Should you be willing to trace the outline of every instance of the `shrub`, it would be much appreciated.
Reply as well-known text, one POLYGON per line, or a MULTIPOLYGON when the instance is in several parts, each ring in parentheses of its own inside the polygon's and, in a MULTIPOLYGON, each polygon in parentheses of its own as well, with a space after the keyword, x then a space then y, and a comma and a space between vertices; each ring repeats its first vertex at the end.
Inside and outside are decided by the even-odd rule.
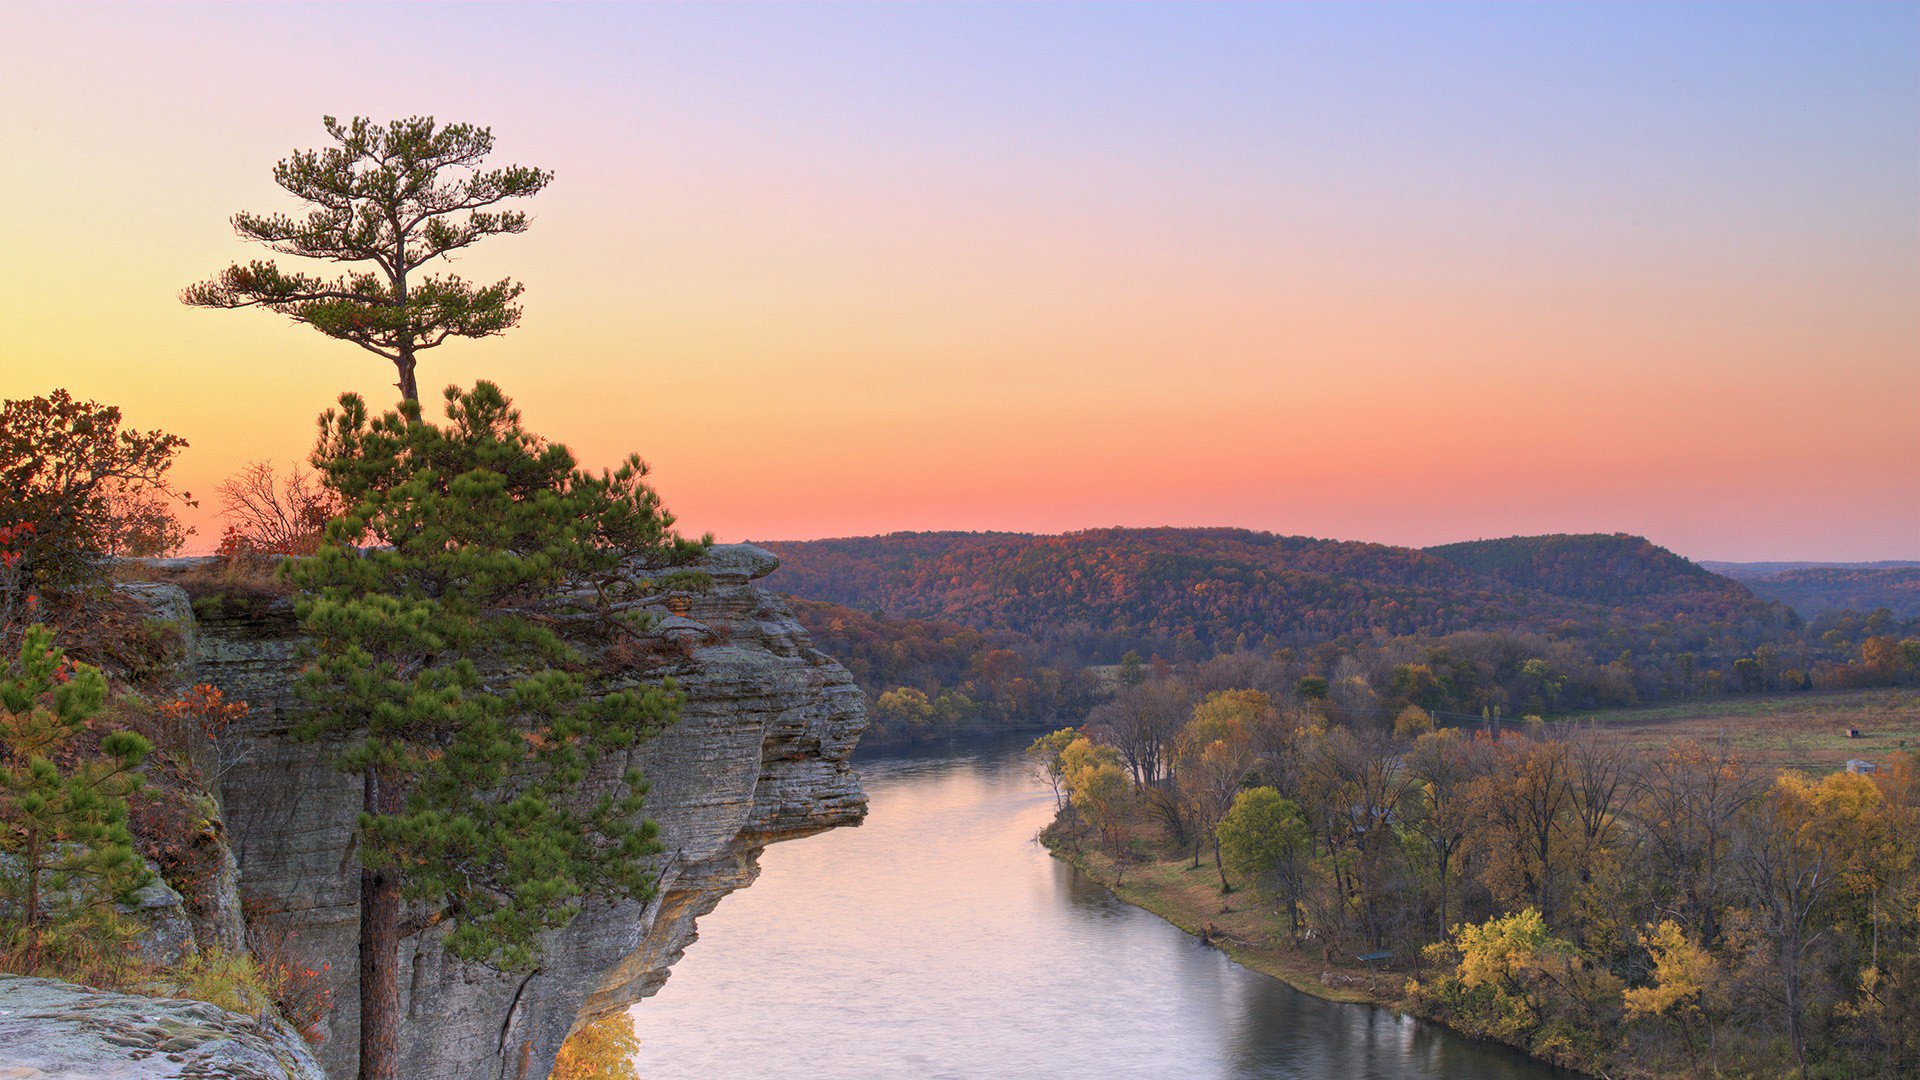
POLYGON ((123 429, 119 408, 73 399, 64 389, 40 397, 5 401, 0 407, 0 524, 30 523, 33 528, 12 538, 26 588, 31 592, 72 593, 101 582, 103 560, 116 553, 159 553, 177 546, 187 532, 171 519, 172 502, 193 503, 189 495, 174 492, 165 475, 185 441, 164 432, 123 429))
POLYGON ((247 927, 247 945, 277 1012, 311 1044, 318 1045, 326 1039, 326 1020, 332 1011, 333 994, 329 984, 330 961, 310 967, 296 955, 292 934, 282 912, 268 908, 255 898, 243 898, 242 905, 247 927))
POLYGON ((127 824, 127 797, 141 785, 137 769, 152 748, 146 738, 129 731, 112 731, 99 740, 97 752, 82 755, 73 744, 105 702, 106 680, 97 668, 69 663, 45 626, 26 630, 17 662, 0 676, 0 827, 0 843, 12 859, 0 886, 11 903, 5 921, 9 968, 36 972, 49 954, 50 936, 66 940, 70 929, 83 939, 90 932, 109 944, 121 936, 115 904, 146 883, 150 876, 135 850, 127 824))

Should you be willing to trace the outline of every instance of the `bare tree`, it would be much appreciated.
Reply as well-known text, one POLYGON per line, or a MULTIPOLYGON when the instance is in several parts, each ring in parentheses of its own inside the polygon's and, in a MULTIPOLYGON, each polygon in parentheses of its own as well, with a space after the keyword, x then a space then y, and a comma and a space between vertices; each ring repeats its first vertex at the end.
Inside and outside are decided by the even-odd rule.
POLYGON ((1688 740, 1675 741, 1645 761, 1634 783, 1633 811, 1650 856, 1660 870, 1653 878, 1673 892, 1680 918, 1707 942, 1718 938, 1725 897, 1731 883, 1727 866, 1739 816, 1767 789, 1768 777, 1735 756, 1724 739, 1707 746, 1688 740))
POLYGON ((1143 788, 1158 783, 1172 768, 1172 745, 1190 711, 1192 692, 1177 679, 1152 679, 1121 687, 1111 700, 1104 702, 1089 713, 1086 725, 1104 742, 1119 751, 1137 786, 1143 788))
POLYGON ((281 475, 271 462, 253 461, 217 486, 229 525, 221 546, 224 552, 290 555, 309 555, 318 549, 326 523, 340 512, 339 499, 320 483, 316 475, 296 465, 281 475))

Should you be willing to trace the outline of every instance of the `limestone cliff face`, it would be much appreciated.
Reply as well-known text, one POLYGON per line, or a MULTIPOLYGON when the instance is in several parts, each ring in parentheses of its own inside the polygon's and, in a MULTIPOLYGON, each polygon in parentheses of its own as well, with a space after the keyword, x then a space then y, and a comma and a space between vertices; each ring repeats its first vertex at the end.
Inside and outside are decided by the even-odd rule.
MULTIPOLYGON (((861 696, 843 667, 815 650, 783 602, 751 585, 778 562, 761 548, 717 546, 700 568, 713 578, 710 590, 651 598, 660 615, 644 677, 672 676, 687 695, 681 721, 628 756, 599 763, 606 780, 637 764, 650 782, 646 813, 659 822, 664 845, 659 894, 651 903, 594 904, 544 943, 543 967, 530 975, 509 975, 457 962, 443 953, 433 932, 422 935, 403 952, 405 1076, 419 1080, 539 1080, 547 1075, 559 1045, 578 1024, 653 994, 696 933, 695 920, 757 875, 757 857, 767 844, 861 821, 867 804, 847 759, 866 721, 861 696)), ((252 714, 226 748, 231 765, 221 781, 226 825, 255 934, 285 935, 290 952, 315 968, 330 960, 334 1007, 319 1056, 331 1077, 353 1076, 356 1044, 357 863, 351 846, 359 786, 328 766, 322 749, 292 740, 294 620, 284 608, 243 616, 202 616, 196 629, 197 676, 252 704, 252 714)))

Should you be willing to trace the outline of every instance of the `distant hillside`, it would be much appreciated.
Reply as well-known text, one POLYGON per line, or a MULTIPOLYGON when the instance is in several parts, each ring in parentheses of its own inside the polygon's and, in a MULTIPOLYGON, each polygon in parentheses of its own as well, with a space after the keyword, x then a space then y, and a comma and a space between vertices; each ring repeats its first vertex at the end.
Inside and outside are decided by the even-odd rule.
POLYGON ((1854 571, 1920 567, 1920 560, 1886 560, 1863 562, 1781 561, 1734 562, 1710 560, 1698 560, 1699 565, 1715 573, 1743 581, 1767 578, 1785 571, 1808 569, 1832 569, 1854 571))
POLYGON ((1920 618, 1920 562, 1882 562, 1850 564, 1752 563, 1712 563, 1706 565, 1747 585, 1756 595, 1788 605, 1808 620, 1826 612, 1843 610, 1868 611, 1885 607, 1898 619, 1920 618))
POLYGON ((784 561, 767 586, 801 597, 897 616, 944 619, 980 629, 1010 630, 1096 660, 1112 660, 1127 649, 1173 657, 1198 657, 1243 643, 1303 644, 1391 635, 1437 635, 1464 630, 1526 630, 1558 637, 1593 638, 1616 653, 1657 632, 1666 648, 1709 649, 1737 640, 1753 640, 1781 621, 1781 613, 1740 585, 1634 536, 1553 536, 1470 542, 1425 550, 1225 529, 1095 529, 1056 536, 998 533, 906 533, 836 540, 767 543, 784 561))

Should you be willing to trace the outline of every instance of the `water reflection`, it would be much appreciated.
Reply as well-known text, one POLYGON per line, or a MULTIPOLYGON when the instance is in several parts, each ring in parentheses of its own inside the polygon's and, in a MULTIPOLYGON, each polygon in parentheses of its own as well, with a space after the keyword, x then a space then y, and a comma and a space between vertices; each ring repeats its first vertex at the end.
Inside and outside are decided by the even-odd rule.
POLYGON ((1326 1003, 1239 967, 1159 919, 1123 904, 1031 842, 1051 812, 1051 794, 1028 775, 1015 746, 869 758, 860 764, 873 807, 867 825, 770 849, 760 881, 702 920, 702 934, 661 992, 634 1012, 644 1046, 638 1063, 647 1080, 726 1077, 1132 1077, 1359 1078, 1445 1077, 1515 1080, 1565 1076, 1498 1047, 1466 1040, 1386 1010, 1326 1003))

